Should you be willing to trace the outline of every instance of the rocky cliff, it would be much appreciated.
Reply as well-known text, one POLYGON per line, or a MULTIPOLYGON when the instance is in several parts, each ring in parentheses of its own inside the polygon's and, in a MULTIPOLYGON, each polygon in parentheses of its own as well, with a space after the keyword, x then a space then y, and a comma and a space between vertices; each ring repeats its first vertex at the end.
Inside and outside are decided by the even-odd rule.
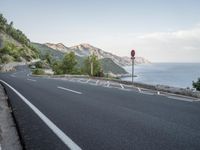
MULTIPOLYGON (((128 66, 132 64, 132 60, 128 57, 121 57, 111 53, 105 51, 99 48, 93 46, 89 44, 82 44, 71 47, 67 47, 63 44, 61 43, 55 44, 49 43, 45 43, 45 45, 53 49, 66 53, 73 51, 77 56, 84 57, 88 56, 92 54, 95 54, 99 59, 108 58, 109 58, 118 65, 123 66, 128 66)), ((136 57, 135 60, 135 64, 139 64, 150 63, 149 61, 142 57, 136 57)))

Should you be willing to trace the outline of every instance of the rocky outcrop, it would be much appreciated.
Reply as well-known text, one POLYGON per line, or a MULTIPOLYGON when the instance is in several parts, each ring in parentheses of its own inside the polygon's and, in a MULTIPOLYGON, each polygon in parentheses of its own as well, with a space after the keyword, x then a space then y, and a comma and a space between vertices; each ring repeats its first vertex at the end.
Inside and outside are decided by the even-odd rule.
POLYGON ((63 44, 61 43, 56 44, 48 43, 43 44, 53 49, 58 50, 62 52, 66 53, 70 52, 70 49, 63 44))

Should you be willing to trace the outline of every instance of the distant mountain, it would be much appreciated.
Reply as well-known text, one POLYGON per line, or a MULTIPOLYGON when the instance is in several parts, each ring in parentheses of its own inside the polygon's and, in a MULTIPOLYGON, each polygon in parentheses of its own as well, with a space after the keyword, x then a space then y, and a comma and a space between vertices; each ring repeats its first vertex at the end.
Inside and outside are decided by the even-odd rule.
POLYGON ((64 54, 64 52, 60 51, 50 47, 51 46, 48 46, 45 44, 36 43, 32 42, 31 45, 39 50, 40 54, 39 52, 40 56, 40 58, 44 56, 48 53, 50 53, 54 59, 58 60, 63 58, 64 54))
MULTIPOLYGON (((111 53, 105 51, 101 49, 95 47, 89 44, 82 44, 71 47, 67 47, 63 44, 62 43, 54 44, 50 43, 46 43, 44 44, 50 48, 63 52, 67 53, 71 51, 75 52, 76 55, 81 57, 85 57, 91 55, 91 54, 95 54, 99 59, 108 58, 109 58, 118 65, 122 66, 127 66, 132 64, 132 60, 128 57, 121 57, 111 53)), ((135 61, 135 65, 136 64, 150 63, 149 61, 142 57, 136 57, 135 61)))
MULTIPOLYGON (((64 53, 63 49, 61 50, 64 46, 60 44, 49 44, 32 43, 32 47, 33 46, 38 49, 40 53, 40 57, 42 57, 48 53, 50 53, 53 57, 55 59, 59 60, 63 58, 64 54, 70 52, 70 51, 74 51, 76 53, 76 57, 78 62, 77 67, 81 67, 83 66, 85 57, 89 55, 90 54, 84 55, 78 50, 73 50, 73 48, 67 48, 65 45, 65 51, 64 53)), ((115 63, 112 59, 108 58, 101 58, 100 61, 102 68, 105 74, 109 73, 118 75, 121 74, 127 74, 127 73, 124 68, 123 68, 115 63)))
POLYGON ((50 48, 55 50, 62 51, 60 52, 66 53, 70 52, 70 49, 63 44, 61 43, 54 44, 50 43, 46 43, 43 45, 45 45, 50 48))
POLYGON ((100 60, 102 67, 102 68, 104 72, 104 73, 108 74, 106 73, 110 74, 108 73, 117 74, 127 74, 127 73, 124 68, 123 68, 112 61, 112 59, 108 58, 102 58, 104 59, 100 59, 100 60))

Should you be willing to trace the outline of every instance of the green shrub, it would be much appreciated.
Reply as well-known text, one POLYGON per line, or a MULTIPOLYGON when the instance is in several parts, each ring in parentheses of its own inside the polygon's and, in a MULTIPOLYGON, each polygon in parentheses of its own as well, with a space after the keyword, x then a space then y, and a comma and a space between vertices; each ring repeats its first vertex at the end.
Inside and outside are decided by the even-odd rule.
POLYGON ((58 61, 57 61, 55 62, 54 62, 52 66, 52 70, 53 70, 55 75, 58 75, 63 74, 62 66, 62 62, 58 61))
POLYGON ((44 75, 45 74, 44 70, 40 69, 36 68, 38 69, 33 70, 32 73, 32 74, 39 75, 44 75))
POLYGON ((15 59, 13 57, 7 54, 3 55, 1 59, 2 61, 2 63, 8 63, 13 61, 15 59))
POLYGON ((43 68, 43 62, 41 61, 35 63, 36 68, 43 68))
POLYGON ((193 86, 196 90, 200 91, 200 78, 198 78, 198 79, 195 83, 193 80, 193 86))

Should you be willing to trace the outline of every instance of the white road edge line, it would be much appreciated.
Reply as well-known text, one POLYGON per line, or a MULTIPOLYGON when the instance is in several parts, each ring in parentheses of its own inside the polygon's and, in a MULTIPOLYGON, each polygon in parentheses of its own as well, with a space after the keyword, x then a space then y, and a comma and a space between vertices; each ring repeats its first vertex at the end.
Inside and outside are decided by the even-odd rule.
POLYGON ((191 102, 195 101, 187 98, 178 97, 174 96, 167 96, 168 98, 178 100, 190 102, 191 102))
POLYGON ((28 78, 27 80, 31 81, 36 82, 36 80, 30 79, 28 78))
POLYGON ((141 92, 141 90, 142 89, 138 88, 138 91, 141 92))
POLYGON ((61 130, 49 119, 37 108, 30 102, 20 93, 10 85, 4 81, 2 80, 0 80, 0 82, 4 83, 6 85, 11 89, 26 103, 38 116, 51 130, 55 133, 66 146, 72 150, 81 150, 81 148, 75 143, 61 130))
POLYGON ((121 83, 120 85, 123 90, 124 88, 124 87, 121 83))
POLYGON ((108 80, 107 82, 107 86, 105 87, 109 87, 110 86, 110 82, 108 80))
POLYGON ((56 87, 59 89, 60 89, 72 92, 78 94, 82 94, 82 92, 80 92, 66 88, 58 86, 56 87))
POLYGON ((87 83, 91 80, 89 79, 85 82, 87 83))
POLYGON ((96 82, 96 85, 98 85, 99 81, 98 79, 96 82))

